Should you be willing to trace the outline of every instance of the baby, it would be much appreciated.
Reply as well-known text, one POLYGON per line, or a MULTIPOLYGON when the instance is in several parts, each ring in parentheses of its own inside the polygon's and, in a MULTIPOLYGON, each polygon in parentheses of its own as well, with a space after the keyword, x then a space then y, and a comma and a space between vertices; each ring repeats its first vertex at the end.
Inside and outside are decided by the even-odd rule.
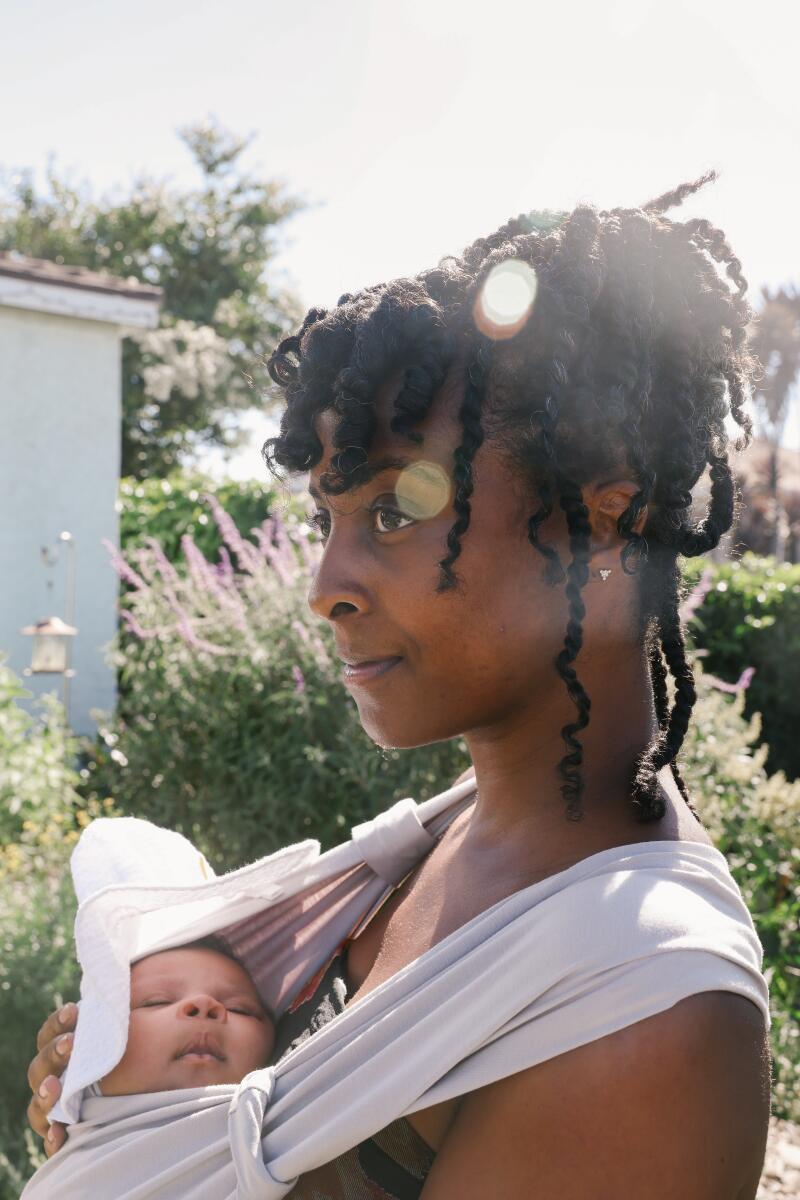
POLYGON ((224 1150, 228 1095, 187 1114, 178 1097, 142 1095, 239 1084, 246 1075, 266 1065, 274 1049, 275 1025, 247 971, 220 940, 211 937, 147 955, 132 964, 129 1026, 125 1052, 117 1065, 88 1090, 93 1111, 85 1122, 72 1125, 64 1148, 39 1168, 24 1189, 21 1200, 84 1200, 88 1197, 158 1196, 163 1185, 166 1195, 230 1195, 237 1182, 231 1153, 224 1150), (175 1171, 180 1177, 181 1192, 174 1191, 175 1171), (136 1123, 147 1113, 146 1129, 136 1123))
POLYGON ((248 972, 217 938, 209 937, 175 949, 153 953, 132 964, 129 1033, 125 1052, 119 1063, 93 1089, 106 1097, 240 1082, 245 1075, 269 1062, 275 1040, 274 1022, 264 1005, 248 972))

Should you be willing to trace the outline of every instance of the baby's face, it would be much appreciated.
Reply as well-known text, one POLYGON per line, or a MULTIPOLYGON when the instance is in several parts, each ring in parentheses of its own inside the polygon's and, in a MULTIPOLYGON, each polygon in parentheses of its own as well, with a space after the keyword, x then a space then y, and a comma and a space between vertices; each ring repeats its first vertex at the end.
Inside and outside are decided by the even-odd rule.
POLYGON ((131 968, 131 1009, 127 1047, 121 1062, 99 1082, 103 1095, 120 1095, 239 1082, 247 1073, 266 1064, 274 1044, 274 1028, 246 971, 236 962, 211 949, 187 948, 160 952, 140 960, 131 968))

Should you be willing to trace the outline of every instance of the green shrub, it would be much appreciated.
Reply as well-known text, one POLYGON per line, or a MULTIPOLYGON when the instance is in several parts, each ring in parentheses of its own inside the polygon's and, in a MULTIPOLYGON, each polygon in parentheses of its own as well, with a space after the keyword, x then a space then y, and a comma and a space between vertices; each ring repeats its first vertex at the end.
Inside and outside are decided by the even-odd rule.
POLYGON ((0 1200, 11 1200, 19 1195, 20 1185, 42 1158, 39 1140, 25 1135, 25 1112, 30 1096, 26 1080, 26 1068, 35 1051, 35 1035, 46 1014, 65 999, 77 995, 78 974, 73 957, 72 931, 75 903, 68 867, 68 856, 79 835, 80 828, 101 811, 113 811, 110 807, 84 806, 76 787, 80 781, 75 765, 78 743, 65 728, 63 710, 53 696, 42 697, 33 716, 23 710, 17 701, 31 695, 0 660, 0 1026, 0 1080, 0 1200))
POLYGON ((745 689, 731 697, 708 685, 701 660, 692 662, 698 683, 698 699, 680 761, 689 793, 715 845, 725 856, 747 904, 764 951, 764 969, 771 995, 773 1074, 773 1112, 779 1116, 800 1122, 800 882, 800 781, 788 782, 782 772, 770 774, 767 768, 768 746, 758 744, 761 727, 761 714, 755 713, 749 721, 744 718, 745 689))
POLYGON ((29 715, 17 702, 32 695, 5 664, 5 656, 0 653, 0 851, 21 841, 27 826, 38 828, 47 820, 63 821, 63 812, 80 802, 74 785, 79 781, 72 764, 79 744, 66 737, 63 725, 63 710, 53 695, 44 695, 38 703, 39 718, 29 715))
POLYGON ((241 534, 248 535, 252 527, 260 525, 269 515, 275 503, 275 491, 265 482, 228 480, 218 483, 201 474, 175 470, 165 478, 154 478, 141 481, 129 476, 120 480, 118 505, 120 524, 120 545, 125 552, 147 544, 147 538, 155 538, 170 562, 182 558, 181 539, 187 533, 206 557, 216 561, 223 542, 216 524, 210 517, 204 494, 214 494, 241 534))
POLYGON ((790 780, 800 778, 800 739, 796 736, 800 723, 800 689, 798 685, 798 664, 800 660, 800 564, 778 564, 773 557, 760 557, 748 552, 739 560, 715 565, 689 559, 684 565, 684 577, 693 584, 705 567, 711 571, 711 587, 689 627, 694 645, 706 652, 705 669, 733 683, 746 667, 754 667, 754 675, 746 693, 744 713, 748 717, 757 712, 762 714, 764 739, 768 747, 767 768, 770 774, 782 769, 790 780))

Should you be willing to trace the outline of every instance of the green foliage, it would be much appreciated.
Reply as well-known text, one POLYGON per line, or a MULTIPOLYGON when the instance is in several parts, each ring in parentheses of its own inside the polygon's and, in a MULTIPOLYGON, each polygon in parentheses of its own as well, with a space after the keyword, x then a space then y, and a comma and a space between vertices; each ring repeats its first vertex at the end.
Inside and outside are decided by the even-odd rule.
POLYGON ((53 696, 47 694, 39 701, 40 715, 39 721, 20 707, 18 700, 31 698, 31 694, 4 664, 5 655, 0 655, 0 851, 23 841, 30 842, 30 831, 41 832, 43 822, 62 821, 64 812, 80 802, 74 787, 78 779, 70 763, 78 748, 77 741, 67 736, 63 726, 63 710, 53 696))
POLYGON ((230 480, 218 483, 200 474, 173 471, 166 479, 137 480, 130 477, 121 479, 119 493, 120 543, 124 552, 146 544, 148 538, 156 538, 170 562, 177 562, 182 558, 181 539, 185 533, 191 535, 197 547, 206 558, 216 561, 223 541, 215 522, 211 518, 204 497, 208 492, 214 494, 241 533, 247 536, 253 527, 261 525, 268 516, 275 502, 275 493, 269 486, 255 481, 241 482, 230 480))
POLYGON ((3 1032, 0 1049, 0 1200, 17 1198, 23 1182, 42 1158, 39 1140, 24 1136, 24 1116, 30 1096, 25 1072, 35 1050, 36 1031, 49 1011, 77 993, 78 975, 73 956, 72 933, 75 903, 67 859, 82 827, 95 815, 114 812, 111 806, 84 805, 78 793, 79 776, 75 764, 78 743, 65 727, 63 710, 55 698, 47 695, 38 702, 35 716, 24 711, 17 701, 31 696, 0 659, 0 1022, 3 1032))
POLYGON ((789 782, 783 773, 770 774, 767 767, 768 747, 759 743, 761 716, 757 713, 746 721, 744 690, 731 697, 707 685, 700 659, 692 661, 698 684, 698 697, 681 759, 689 792, 714 843, 725 856, 744 897, 764 950, 764 969, 771 995, 773 1074, 773 1113, 800 1122, 800 894, 800 781, 789 782))
POLYGON ((756 670, 745 696, 745 716, 762 713, 764 738, 768 746, 767 769, 772 773, 782 769, 791 780, 800 777, 800 741, 796 735, 800 724, 800 689, 798 685, 798 663, 800 659, 800 564, 778 564, 774 558, 745 553, 741 560, 717 564, 690 560, 683 565, 687 582, 695 582, 704 566, 712 571, 711 586, 701 607, 689 625, 694 644, 704 652, 705 670, 733 683, 747 666, 756 670))
POLYGON ((280 185, 249 176, 238 160, 248 144, 213 123, 185 127, 179 134, 199 171, 198 187, 172 192, 164 182, 142 176, 129 195, 93 199, 87 191, 58 176, 51 164, 44 192, 37 192, 30 171, 7 176, 0 188, 0 248, 135 279, 164 289, 161 327, 154 331, 133 331, 123 344, 123 475, 162 476, 205 444, 236 447, 242 438, 234 415, 263 404, 262 393, 269 383, 263 359, 297 316, 295 302, 268 284, 267 269, 275 252, 275 232, 299 205, 280 185))

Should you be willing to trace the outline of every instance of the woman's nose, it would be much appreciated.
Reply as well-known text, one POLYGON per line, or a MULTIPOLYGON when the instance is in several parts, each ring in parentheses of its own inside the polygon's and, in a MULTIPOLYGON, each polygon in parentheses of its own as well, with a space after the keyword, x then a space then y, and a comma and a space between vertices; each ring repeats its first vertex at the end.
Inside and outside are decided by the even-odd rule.
POLYGON ((227 1011, 224 1005, 211 996, 203 994, 185 998, 179 1008, 179 1016, 184 1017, 223 1021, 227 1019, 227 1011))
POLYGON ((369 611, 371 605, 365 585, 357 580, 364 575, 363 565, 355 564, 350 556, 345 562, 344 556, 338 554, 337 547, 328 545, 324 557, 318 565, 307 596, 308 606, 314 615, 330 622, 341 616, 369 611))

